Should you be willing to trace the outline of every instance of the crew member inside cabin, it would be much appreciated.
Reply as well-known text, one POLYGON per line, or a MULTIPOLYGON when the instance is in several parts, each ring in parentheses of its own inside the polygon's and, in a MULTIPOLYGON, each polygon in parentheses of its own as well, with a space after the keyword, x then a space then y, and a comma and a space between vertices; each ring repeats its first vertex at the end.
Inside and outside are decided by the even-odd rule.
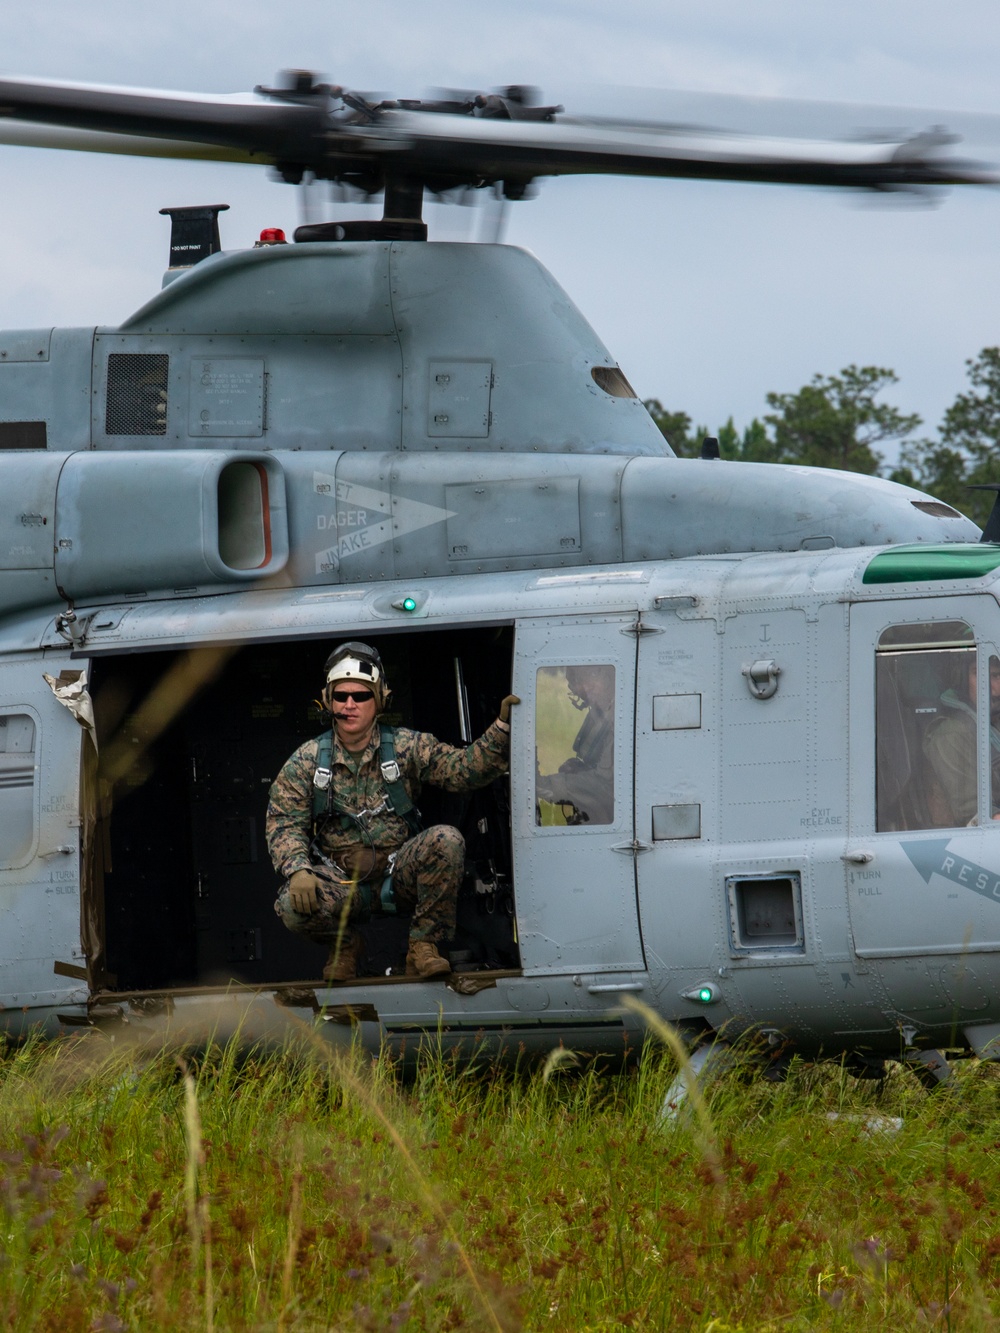
POLYGON ((556 772, 536 774, 537 822, 541 825, 559 823, 604 825, 614 822, 614 667, 608 663, 543 669, 539 672, 537 739, 558 761, 567 751, 560 735, 565 725, 566 707, 586 713, 572 741, 572 753, 560 762, 556 772))
MULTIPOLYGON (((924 738, 923 749, 933 771, 938 795, 930 801, 935 827, 954 827, 976 823, 978 816, 977 711, 977 677, 976 654, 970 651, 967 662, 963 662, 959 681, 940 695, 941 713, 934 719, 924 738)), ((1000 820, 1000 658, 992 655, 989 660, 990 705, 991 817, 1000 820)))
POLYGON ((425 783, 458 793, 485 786, 508 770, 511 706, 521 701, 510 694, 501 703, 499 718, 465 750, 443 743, 431 734, 387 726, 377 720, 391 698, 379 653, 367 644, 348 642, 335 649, 326 661, 322 703, 333 719, 331 731, 302 745, 287 761, 271 788, 265 831, 273 863, 283 882, 274 908, 287 928, 315 940, 330 951, 322 976, 332 983, 356 978, 364 943, 358 926, 381 908, 388 875, 395 904, 412 913, 406 964, 407 975, 431 978, 451 972, 444 944, 454 935, 457 897, 464 870, 464 838, 452 825, 422 826, 415 803, 425 783))

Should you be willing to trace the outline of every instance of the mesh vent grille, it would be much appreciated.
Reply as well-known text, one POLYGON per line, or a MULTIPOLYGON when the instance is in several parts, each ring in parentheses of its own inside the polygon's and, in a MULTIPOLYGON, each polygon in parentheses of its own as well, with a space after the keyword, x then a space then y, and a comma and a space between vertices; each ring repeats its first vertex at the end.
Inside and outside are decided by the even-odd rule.
POLYGON ((170 357, 166 354, 110 353, 108 360, 108 379, 105 432, 110 436, 161 436, 166 434, 168 369, 170 357))

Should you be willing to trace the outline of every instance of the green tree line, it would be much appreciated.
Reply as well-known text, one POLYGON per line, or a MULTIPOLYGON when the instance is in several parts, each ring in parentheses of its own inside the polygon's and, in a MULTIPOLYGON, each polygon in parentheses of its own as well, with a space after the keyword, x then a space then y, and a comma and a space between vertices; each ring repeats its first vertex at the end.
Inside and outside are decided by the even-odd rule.
POLYGON ((984 525, 993 504, 993 492, 968 488, 1000 481, 1000 347, 987 347, 966 363, 969 386, 946 411, 935 438, 917 435, 923 420, 881 400, 884 392, 899 381, 894 371, 882 367, 849 365, 837 375, 817 375, 795 393, 767 393, 766 400, 771 411, 739 432, 731 417, 713 432, 694 424, 687 413, 668 410, 657 398, 644 402, 658 428, 679 456, 698 456, 705 434, 717 436, 722 457, 741 461, 772 462, 844 469, 872 475, 887 475, 893 480, 925 490, 984 525), (889 470, 878 446, 895 440, 901 444, 899 463, 889 470))

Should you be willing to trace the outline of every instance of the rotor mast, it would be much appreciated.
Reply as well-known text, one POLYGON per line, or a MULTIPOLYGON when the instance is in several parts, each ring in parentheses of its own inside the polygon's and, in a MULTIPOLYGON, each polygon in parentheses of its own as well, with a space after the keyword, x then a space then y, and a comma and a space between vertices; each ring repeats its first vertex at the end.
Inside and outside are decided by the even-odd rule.
POLYGON ((381 219, 371 219, 308 224, 301 225, 294 232, 295 242, 341 241, 427 241, 428 227, 422 216, 424 186, 421 181, 403 173, 386 173, 384 184, 383 215, 381 219))

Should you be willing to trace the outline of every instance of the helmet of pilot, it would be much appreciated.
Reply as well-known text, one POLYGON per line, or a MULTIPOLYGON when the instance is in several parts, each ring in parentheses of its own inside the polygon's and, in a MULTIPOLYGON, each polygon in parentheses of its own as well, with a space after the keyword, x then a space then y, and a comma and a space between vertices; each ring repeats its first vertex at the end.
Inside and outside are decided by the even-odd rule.
POLYGON ((376 712, 383 712, 392 694, 386 685, 384 669, 379 653, 372 646, 356 641, 350 641, 336 647, 329 655, 324 665, 325 686, 322 700, 329 709, 334 688, 337 684, 348 683, 363 685, 371 691, 375 698, 376 712))

